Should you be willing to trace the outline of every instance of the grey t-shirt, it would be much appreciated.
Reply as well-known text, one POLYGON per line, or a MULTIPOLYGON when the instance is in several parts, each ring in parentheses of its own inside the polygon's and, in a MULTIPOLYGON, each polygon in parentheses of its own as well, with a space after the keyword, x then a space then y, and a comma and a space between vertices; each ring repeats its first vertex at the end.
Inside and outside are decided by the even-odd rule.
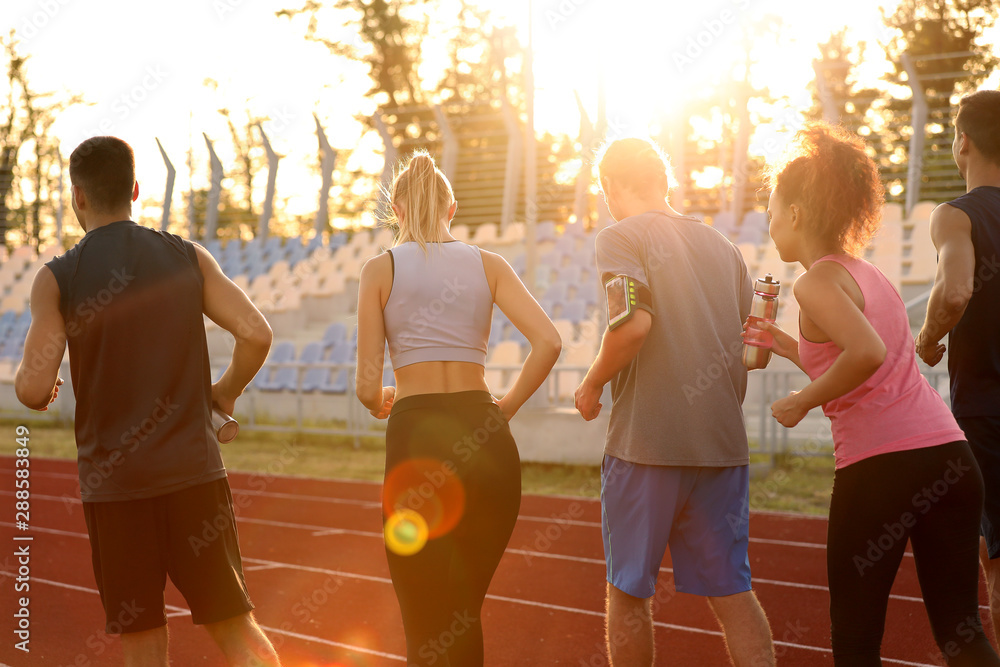
POLYGON ((739 250, 719 232, 696 219, 674 216, 658 211, 651 211, 625 219, 601 231, 596 240, 597 266, 603 280, 622 273, 650 287, 652 327, 637 356, 612 381, 612 405, 605 453, 624 460, 649 465, 724 467, 749 463, 747 436, 742 411, 748 372, 741 362, 742 324, 749 314, 753 291, 751 279, 739 250))

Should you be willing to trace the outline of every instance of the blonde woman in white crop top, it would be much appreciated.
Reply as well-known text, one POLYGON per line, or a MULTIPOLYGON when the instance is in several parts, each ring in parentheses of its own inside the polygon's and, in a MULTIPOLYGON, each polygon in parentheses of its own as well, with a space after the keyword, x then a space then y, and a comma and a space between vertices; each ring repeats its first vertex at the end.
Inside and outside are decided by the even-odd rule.
POLYGON ((416 154, 394 180, 390 195, 399 232, 394 249, 368 261, 362 269, 359 290, 357 396, 376 418, 388 418, 382 506, 387 561, 401 612, 409 665, 481 666, 484 660, 481 609, 487 589, 512 532, 520 504, 520 462, 508 423, 544 380, 559 356, 562 341, 550 320, 502 256, 460 243, 448 231, 457 208, 450 185, 427 154, 416 154), (485 379, 486 345, 494 302, 527 339, 532 348, 509 391, 495 400, 485 379), (438 641, 458 616, 470 624, 448 648, 438 641), (393 360, 396 388, 381 386, 386 342, 393 360))

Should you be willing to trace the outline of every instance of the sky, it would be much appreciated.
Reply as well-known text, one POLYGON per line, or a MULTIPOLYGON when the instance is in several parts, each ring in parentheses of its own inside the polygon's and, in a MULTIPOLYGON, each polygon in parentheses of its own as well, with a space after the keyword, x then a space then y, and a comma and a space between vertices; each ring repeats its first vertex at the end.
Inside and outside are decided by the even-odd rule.
MULTIPOLYGON (((332 57, 325 47, 304 40, 305 22, 275 17, 276 10, 297 6, 300 0, 172 0, 166 3, 119 0, 5 0, 0 3, 0 26, 15 28, 35 91, 80 92, 90 104, 63 113, 53 128, 66 156, 81 139, 97 134, 114 134, 130 141, 136 152, 138 177, 143 195, 161 198, 167 173, 154 140, 159 138, 178 171, 174 215, 180 218, 189 176, 185 163, 189 145, 193 151, 195 188, 207 186, 208 158, 202 132, 212 138, 223 165, 235 165, 228 131, 217 109, 230 108, 238 125, 247 110, 270 119, 263 126, 281 159, 276 190, 292 214, 314 212, 320 177, 311 170, 317 160, 314 112, 326 126, 332 145, 352 153, 348 167, 381 168, 380 142, 370 134, 362 140, 362 127, 353 116, 372 112, 373 104, 363 96, 370 85, 363 68, 332 57)), ((579 94, 592 120, 598 111, 598 81, 603 75, 610 132, 624 135, 648 132, 651 119, 681 109, 686 94, 729 76, 741 51, 743 28, 769 14, 782 17, 781 37, 758 38, 752 44, 754 83, 767 86, 775 96, 788 95, 792 109, 810 105, 806 87, 812 76, 811 59, 817 55, 816 44, 847 22, 853 39, 867 41, 874 55, 867 76, 877 77, 884 67, 876 42, 887 39, 877 6, 893 7, 898 0, 838 0, 836 13, 824 5, 796 0, 705 0, 681 3, 657 0, 532 0, 536 129, 576 134, 580 120, 573 92, 579 94)), ((478 0, 493 11, 496 21, 516 24, 523 41, 527 41, 528 1, 478 0)), ((345 30, 335 36, 346 42, 357 38, 345 30)))

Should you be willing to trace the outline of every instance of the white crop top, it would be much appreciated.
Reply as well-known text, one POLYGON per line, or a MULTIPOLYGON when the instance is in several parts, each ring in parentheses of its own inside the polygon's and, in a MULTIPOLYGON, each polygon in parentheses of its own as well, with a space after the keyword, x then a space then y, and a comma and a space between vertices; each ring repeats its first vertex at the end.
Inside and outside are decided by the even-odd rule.
POLYGON ((430 361, 461 361, 485 365, 492 318, 493 300, 478 247, 456 241, 441 243, 428 243, 426 255, 416 242, 403 243, 390 250, 393 266, 393 279, 391 292, 383 311, 386 336, 393 368, 397 369, 414 363, 430 361))

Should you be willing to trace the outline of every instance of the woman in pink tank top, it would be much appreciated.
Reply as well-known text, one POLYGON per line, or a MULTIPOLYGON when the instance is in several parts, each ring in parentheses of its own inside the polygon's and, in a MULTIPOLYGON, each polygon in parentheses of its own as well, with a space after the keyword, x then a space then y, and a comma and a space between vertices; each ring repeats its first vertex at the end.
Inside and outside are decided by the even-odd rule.
POLYGON ((978 613, 978 529, 983 503, 983 479, 966 441, 943 400, 918 371, 906 309, 894 287, 877 268, 857 256, 878 229, 884 195, 878 171, 859 141, 840 128, 813 124, 797 134, 789 159, 770 171, 769 231, 783 261, 801 263, 806 269, 792 288, 800 308, 799 339, 768 323, 760 327, 774 336, 772 351, 795 362, 812 380, 804 389, 774 402, 771 413, 783 425, 793 427, 812 409, 821 406, 832 423, 836 467, 829 519, 827 556, 831 609, 832 646, 836 665, 878 666, 889 591, 909 540, 912 546, 922 592, 936 641, 950 665, 1000 665, 1000 660, 984 635, 978 613))

